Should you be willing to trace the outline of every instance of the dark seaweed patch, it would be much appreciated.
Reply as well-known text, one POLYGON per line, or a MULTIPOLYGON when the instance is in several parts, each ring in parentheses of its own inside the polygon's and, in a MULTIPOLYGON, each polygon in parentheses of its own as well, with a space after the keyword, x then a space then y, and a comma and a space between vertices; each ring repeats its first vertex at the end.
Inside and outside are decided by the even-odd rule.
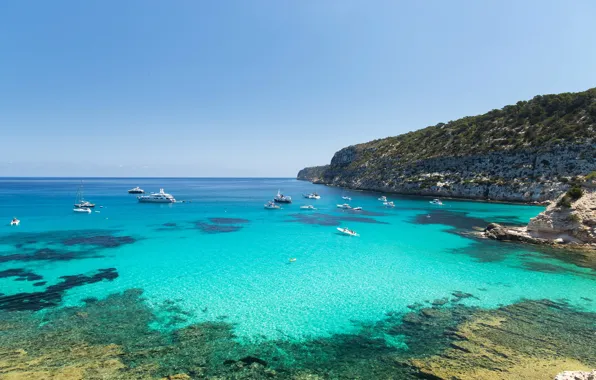
POLYGON ((376 220, 377 219, 363 217, 349 216, 340 216, 317 213, 313 214, 294 214, 288 215, 294 219, 292 220, 287 220, 287 222, 296 222, 304 224, 314 225, 329 226, 339 226, 343 222, 356 222, 361 223, 384 224, 389 224, 389 223, 376 220))
POLYGON ((115 248, 127 244, 133 244, 136 240, 129 236, 98 235, 96 236, 82 236, 70 238, 63 240, 62 244, 66 246, 83 245, 88 245, 105 248, 115 248))
POLYGON ((15 281, 38 281, 43 279, 43 277, 30 271, 26 270, 22 268, 16 268, 0 271, 0 278, 5 278, 16 277, 15 281))
POLYGON ((54 285, 48 286, 44 292, 21 293, 0 297, 0 310, 15 311, 26 311, 24 310, 37 311, 49 307, 58 306, 62 299, 64 292, 72 288, 82 286, 86 284, 96 283, 105 280, 111 281, 119 276, 115 268, 108 268, 104 269, 99 269, 98 272, 90 276, 82 274, 71 276, 61 276, 62 281, 54 285))
POLYGON ((22 253, 0 256, 0 263, 12 261, 28 262, 33 261, 68 261, 77 259, 96 258, 105 257, 94 252, 95 251, 76 252, 64 250, 57 250, 49 248, 35 249, 32 253, 22 253))
MULTIPOLYGON (((103 237, 108 236, 115 237, 116 230, 87 229, 87 230, 52 231, 32 233, 14 233, 2 236, 3 243, 12 245, 18 248, 22 248, 28 245, 37 244, 49 245, 58 244, 68 245, 85 244, 85 239, 103 237), (64 244, 64 241, 73 243, 75 244, 64 244)), ((134 242, 133 238, 125 236, 123 241, 120 236, 116 241, 120 241, 120 245, 134 242)), ((93 245, 103 246, 102 239, 97 239, 93 245)), ((112 247, 113 243, 109 242, 108 247, 112 247)))
POLYGON ((235 232, 241 230, 243 226, 227 225, 222 225, 212 224, 204 222, 195 222, 195 226, 199 229, 204 233, 211 234, 226 233, 235 232))
POLYGON ((33 286, 43 286, 48 282, 44 281, 40 281, 40 282, 33 283, 33 286))
POLYGON ((169 222, 162 224, 162 226, 167 227, 176 227, 177 225, 177 224, 172 222, 169 222))
POLYGON ((520 223, 517 216, 502 216, 494 218, 490 221, 480 218, 468 216, 468 212, 441 210, 433 210, 426 214, 419 214, 414 217, 412 223, 424 225, 438 224, 452 227, 459 230, 470 230, 476 227, 484 228, 491 222, 504 223, 511 226, 523 226, 525 223, 520 223))
POLYGON ((214 224, 225 224, 229 225, 240 224, 245 224, 250 222, 249 220, 240 218, 209 218, 209 221, 214 224))

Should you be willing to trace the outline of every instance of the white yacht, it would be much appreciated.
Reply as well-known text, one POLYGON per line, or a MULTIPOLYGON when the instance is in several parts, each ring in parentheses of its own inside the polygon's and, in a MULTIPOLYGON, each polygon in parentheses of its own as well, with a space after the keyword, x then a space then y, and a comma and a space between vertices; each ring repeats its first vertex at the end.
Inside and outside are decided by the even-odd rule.
POLYGON ((337 230, 342 233, 351 236, 359 236, 359 234, 354 231, 347 228, 344 228, 338 227, 337 230))
POLYGON ((308 194, 303 194, 304 198, 311 199, 317 199, 317 200, 321 198, 317 193, 312 193, 308 194))
POLYGON ((312 205, 303 205, 305 206, 301 206, 300 209, 305 210, 316 210, 316 208, 312 205))
POLYGON ((343 209, 351 209, 351 206, 349 204, 345 203, 346 204, 338 204, 337 207, 343 209))
POLYGON ((283 195, 278 189, 278 192, 275 198, 274 199, 275 202, 280 203, 292 203, 292 199, 291 196, 287 196, 283 195))
POLYGON ((266 209, 268 209, 275 210, 280 209, 282 208, 273 201, 269 201, 268 203, 264 205, 265 210, 266 209))
POLYGON ((76 213, 85 213, 89 214, 91 213, 91 209, 86 207, 76 207, 72 210, 76 213))
POLYGON ((342 199, 351 201, 352 200, 351 197, 347 196, 342 196, 342 199))
POLYGON ((355 207, 353 208, 352 209, 352 210, 357 211, 361 211, 364 209, 361 207, 355 207))
POLYGON ((395 207, 394 202, 392 201, 388 201, 390 202, 385 202, 383 203, 385 206, 390 208, 395 207))
POLYGON ((137 186, 138 187, 133 188, 129 190, 128 191, 129 194, 144 194, 144 190, 137 186))
POLYGON ((387 198, 386 196, 382 196, 378 198, 378 200, 383 202, 387 202, 387 198))
POLYGON ((138 196, 137 198, 139 202, 144 203, 174 203, 176 202, 175 198, 171 195, 167 193, 165 193, 163 188, 161 188, 159 193, 151 193, 150 195, 146 195, 138 196))
POLYGON ((435 205, 441 205, 439 206, 443 205, 442 201, 439 199, 434 199, 428 203, 435 205))
POLYGON ((11 226, 18 226, 20 224, 20 220, 15 217, 15 219, 14 217, 10 223, 11 226))

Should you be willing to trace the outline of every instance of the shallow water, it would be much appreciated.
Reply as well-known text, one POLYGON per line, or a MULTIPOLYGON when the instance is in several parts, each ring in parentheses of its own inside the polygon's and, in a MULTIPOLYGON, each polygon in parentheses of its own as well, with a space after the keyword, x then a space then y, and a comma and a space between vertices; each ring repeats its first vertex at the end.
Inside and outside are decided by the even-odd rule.
POLYGON ((485 225, 490 221, 521 225, 541 211, 542 207, 449 200, 442 207, 431 205, 428 198, 387 196, 397 204, 393 210, 384 208, 378 194, 342 190, 289 179, 85 179, 85 198, 99 205, 91 215, 73 214, 72 206, 80 179, 0 179, 0 221, 6 221, 0 232, 0 310, 37 310, 42 314, 55 307, 82 305, 90 296, 99 299, 132 288, 143 289, 145 302, 160 317, 150 327, 163 331, 203 321, 225 321, 234 324, 235 335, 246 341, 286 338, 295 341, 356 331, 363 323, 381 321, 389 312, 405 312, 411 304, 440 304, 458 291, 474 295, 460 300, 463 304, 492 309, 527 299, 566 300, 573 307, 596 312, 596 302, 589 301, 596 291, 595 271, 564 262, 526 246, 470 239, 457 233, 485 225), (184 202, 171 205, 140 204, 126 190, 137 185, 150 192, 162 188, 184 202), (295 199, 281 210, 265 210, 262 205, 280 189, 295 199), (351 206, 363 206, 364 212, 342 211, 336 207, 344 194, 352 197, 351 206), (163 306, 174 302, 184 318, 171 319, 163 306), (361 234, 356 238, 337 234, 336 227, 345 225, 361 234), (302 193, 317 191, 323 199, 311 200, 301 198, 302 193), (14 215, 22 221, 19 227, 8 227, 8 223, 14 215), (313 203, 317 211, 303 211, 298 206, 313 203))

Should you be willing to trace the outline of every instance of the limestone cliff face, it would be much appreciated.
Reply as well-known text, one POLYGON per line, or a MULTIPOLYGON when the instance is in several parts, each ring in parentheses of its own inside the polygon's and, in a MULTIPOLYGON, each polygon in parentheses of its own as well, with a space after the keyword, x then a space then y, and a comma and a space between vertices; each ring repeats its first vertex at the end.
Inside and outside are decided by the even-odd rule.
POLYGON ((415 132, 347 147, 335 153, 329 166, 302 169, 297 178, 313 182, 356 189, 435 196, 524 202, 552 200, 568 189, 571 177, 585 175, 596 170, 596 88, 582 93, 539 96, 527 102, 522 102, 478 116, 464 118, 445 124, 441 123, 415 132))
POLYGON ((305 168, 299 171, 298 176, 297 174, 297 179, 301 180, 305 180, 313 182, 318 182, 322 180, 323 174, 328 168, 329 164, 324 166, 320 166, 305 168))

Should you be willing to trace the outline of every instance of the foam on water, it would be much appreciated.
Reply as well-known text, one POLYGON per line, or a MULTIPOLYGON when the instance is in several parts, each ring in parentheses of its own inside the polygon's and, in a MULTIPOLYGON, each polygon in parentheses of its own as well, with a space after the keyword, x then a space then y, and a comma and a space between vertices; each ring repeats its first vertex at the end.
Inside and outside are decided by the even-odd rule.
MULTIPOLYGON (((390 311, 406 311, 409 304, 431 302, 461 291, 474 294, 461 302, 485 307, 494 307, 523 299, 563 299, 589 310, 596 310, 596 304, 585 301, 596 292, 596 281, 592 270, 561 262, 514 244, 500 244, 497 253, 499 260, 478 260, 492 249, 492 242, 479 242, 453 233, 455 228, 496 220, 522 224, 542 210, 538 207, 447 200, 439 211, 424 198, 387 196, 396 202, 396 209, 384 209, 376 194, 346 191, 292 180, 267 179, 93 179, 85 181, 86 198, 104 207, 89 215, 75 215, 71 209, 79 180, 0 180, 0 217, 7 222, 15 215, 23 221, 18 228, 3 227, 1 232, 0 255, 9 255, 34 247, 65 248, 46 236, 15 249, 15 233, 39 234, 50 231, 104 230, 107 235, 132 237, 134 242, 113 247, 76 246, 81 253, 91 248, 96 257, 64 261, 49 260, 0 262, 0 271, 13 268, 24 268, 43 277, 48 286, 60 281, 61 276, 89 273, 101 268, 116 268, 119 276, 113 280, 86 284, 66 291, 62 305, 77 305, 86 297, 103 298, 112 293, 132 288, 143 288, 147 303, 156 307, 170 299, 192 314, 185 323, 220 319, 235 323, 237 335, 249 339, 325 336, 334 333, 351 331, 355 321, 377 321, 390 311), (178 199, 192 202, 169 205, 138 204, 125 190, 137 185, 151 192, 163 187, 178 199), (294 197, 294 203, 279 210, 265 210, 262 205, 279 190, 294 197), (375 212, 372 216, 344 212, 336 208, 344 193, 352 196, 351 204, 375 212), (315 204, 326 223, 313 223, 294 214, 313 215, 298 208, 305 204, 315 204), (362 236, 355 238, 337 234, 335 223, 355 230, 362 236), (322 196, 321 200, 302 199, 301 193, 316 191, 322 196), (562 270, 539 270, 541 264, 562 270), (444 221, 433 225, 432 216, 444 221), (478 250, 470 254, 460 254, 467 250, 478 250)), ((41 291, 30 282, 0 277, 0 294, 41 291)))

